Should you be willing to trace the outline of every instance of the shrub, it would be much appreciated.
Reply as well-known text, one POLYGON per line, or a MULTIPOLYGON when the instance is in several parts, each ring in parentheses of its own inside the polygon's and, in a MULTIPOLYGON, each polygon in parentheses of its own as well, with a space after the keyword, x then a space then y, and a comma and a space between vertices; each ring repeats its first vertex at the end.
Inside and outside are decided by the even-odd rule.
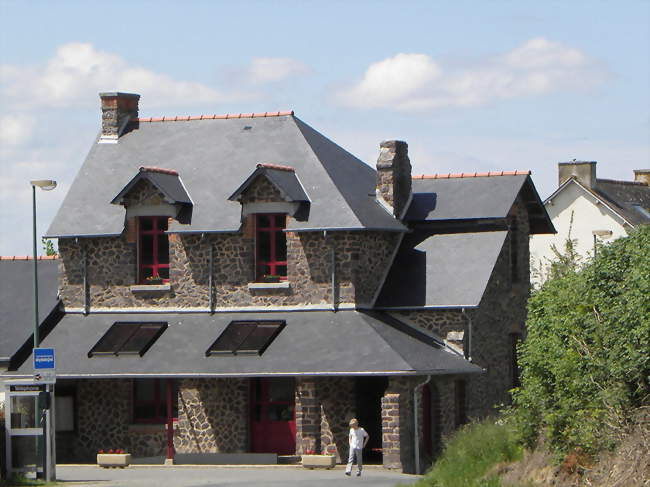
POLYGON ((423 479, 416 483, 416 487, 497 487, 501 484, 496 476, 490 476, 486 479, 486 475, 497 463, 510 462, 522 457, 522 449, 516 441, 516 435, 511 426, 503 424, 498 424, 488 421, 478 423, 469 424, 458 431, 446 445, 442 454, 423 479))
POLYGON ((512 414, 522 438, 531 447, 540 435, 545 433, 550 447, 560 454, 579 449, 591 454, 613 446, 617 435, 634 408, 647 404, 650 393, 650 298, 650 225, 626 237, 600 248, 597 257, 580 270, 569 270, 548 281, 530 298, 528 313, 528 337, 519 349, 519 362, 522 368, 521 388, 514 391, 514 407, 512 414))

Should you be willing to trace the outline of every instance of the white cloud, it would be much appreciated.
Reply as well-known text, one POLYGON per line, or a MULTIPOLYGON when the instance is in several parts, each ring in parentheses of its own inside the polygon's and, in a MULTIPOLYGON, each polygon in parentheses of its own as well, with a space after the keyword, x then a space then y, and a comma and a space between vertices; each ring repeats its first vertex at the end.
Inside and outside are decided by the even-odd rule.
POLYGON ((295 59, 279 57, 261 57, 259 58, 254 58, 246 71, 246 75, 249 81, 253 83, 260 84, 280 81, 293 76, 297 76, 306 74, 310 71, 307 65, 295 59))
POLYGON ((127 91, 136 92, 146 96, 149 105, 162 105, 215 102, 223 101, 228 97, 212 88, 200 83, 176 80, 165 74, 159 73, 131 64, 116 54, 96 49, 91 43, 69 43, 59 47, 54 55, 45 65, 28 67, 9 65, 0 65, 0 93, 5 99, 8 106, 20 104, 24 109, 27 102, 30 106, 47 107, 85 106, 98 103, 97 94, 102 91, 127 91))
POLYGON ((370 65, 361 80, 337 93, 337 100, 344 105, 366 108, 389 108, 399 110, 423 110, 454 106, 466 107, 482 105, 502 99, 540 95, 563 90, 582 90, 589 89, 603 81, 606 74, 603 68, 581 51, 543 38, 534 38, 506 53, 477 64, 460 68, 445 68, 426 54, 399 54, 370 65))
POLYGON ((30 138, 35 125, 35 119, 27 115, 11 114, 6 115, 0 116, 0 145, 19 145, 25 142, 30 138))

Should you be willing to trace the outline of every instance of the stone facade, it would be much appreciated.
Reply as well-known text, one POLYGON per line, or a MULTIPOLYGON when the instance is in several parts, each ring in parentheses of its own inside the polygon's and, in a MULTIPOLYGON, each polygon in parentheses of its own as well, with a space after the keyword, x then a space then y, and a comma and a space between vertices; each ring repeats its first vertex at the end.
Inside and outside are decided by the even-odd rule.
POLYGON ((140 96, 135 94, 119 93, 100 93, 101 100, 102 120, 102 136, 108 136, 116 138, 119 134, 119 130, 123 127, 127 119, 138 118, 138 104, 140 96))
POLYGON ((401 218, 402 214, 406 208, 410 198, 412 182, 411 177, 411 166, 408 154, 408 145, 403 141, 390 140, 380 143, 380 154, 376 166, 377 171, 376 182, 376 190, 378 195, 388 204, 392 207, 394 216, 401 218))
POLYGON ((213 296, 215 307, 331 305, 335 298, 337 305, 349 304, 368 305, 380 285, 398 239, 398 234, 375 232, 334 232, 324 236, 321 232, 287 233, 289 289, 275 290, 249 290, 248 284, 254 281, 254 240, 241 232, 232 234, 188 235, 170 235, 170 291, 133 292, 131 286, 137 283, 137 267, 136 244, 129 243, 126 236, 79 239, 59 239, 59 251, 61 260, 60 287, 62 299, 66 308, 80 308, 84 306, 84 271, 88 282, 88 303, 90 308, 141 308, 154 307, 179 308, 207 308, 209 304, 209 268, 210 248, 213 248, 213 296), (336 256, 336 281, 332 297, 332 248, 336 256), (84 268, 84 255, 88 257, 84 268))

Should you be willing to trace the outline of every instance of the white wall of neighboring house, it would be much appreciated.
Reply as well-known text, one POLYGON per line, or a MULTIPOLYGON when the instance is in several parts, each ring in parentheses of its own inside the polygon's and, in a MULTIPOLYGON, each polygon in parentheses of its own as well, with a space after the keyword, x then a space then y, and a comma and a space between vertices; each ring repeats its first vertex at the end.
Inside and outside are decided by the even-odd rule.
POLYGON ((611 210, 594 195, 572 182, 567 185, 551 200, 546 203, 545 207, 557 231, 556 235, 547 235, 543 234, 531 236, 530 244, 531 264, 531 280, 534 285, 540 285, 548 276, 544 271, 550 262, 556 259, 550 247, 554 244, 558 250, 562 251, 569 236, 575 241, 577 251, 585 260, 593 257, 594 241, 592 230, 608 230, 612 232, 611 237, 604 239, 597 237, 600 242, 606 243, 626 235, 629 227, 625 224, 623 219, 611 210), (537 272, 541 267, 543 271, 541 275, 537 272))

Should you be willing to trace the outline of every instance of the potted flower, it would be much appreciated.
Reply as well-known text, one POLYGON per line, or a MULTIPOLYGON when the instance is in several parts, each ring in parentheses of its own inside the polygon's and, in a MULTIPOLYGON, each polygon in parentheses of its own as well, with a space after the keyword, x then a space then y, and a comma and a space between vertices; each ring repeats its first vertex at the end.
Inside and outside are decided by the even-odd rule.
POLYGON ((305 452, 302 456, 302 463, 303 467, 311 469, 316 468, 325 468, 330 469, 334 467, 336 463, 336 457, 333 455, 324 452, 323 454, 316 454, 315 450, 305 450, 305 452))
POLYGON ((163 279, 159 276, 150 276, 145 279, 145 284, 152 285, 159 285, 163 284, 163 279))
POLYGON ((109 450, 99 450, 97 456, 97 465, 104 468, 124 468, 130 465, 131 461, 131 454, 122 449, 111 449, 109 450))

